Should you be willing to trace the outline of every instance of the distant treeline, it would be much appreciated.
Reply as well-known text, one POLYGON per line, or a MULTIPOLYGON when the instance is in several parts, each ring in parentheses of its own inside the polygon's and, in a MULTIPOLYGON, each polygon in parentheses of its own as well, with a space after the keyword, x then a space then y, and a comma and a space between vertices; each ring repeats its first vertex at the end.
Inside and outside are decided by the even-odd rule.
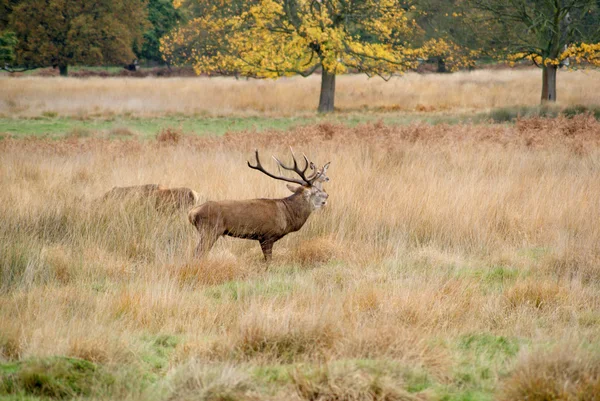
POLYGON ((60 70, 60 75, 67 75, 69 65, 122 65, 129 70, 137 70, 139 60, 151 64, 192 65, 196 73, 271 78, 300 74, 304 77, 316 72, 323 76, 319 111, 332 111, 334 106, 335 76, 347 72, 357 72, 386 79, 426 63, 431 63, 439 73, 472 67, 478 60, 534 63, 543 70, 542 101, 556 101, 556 69, 580 63, 600 66, 600 0, 172 0, 0 0, 0 68, 12 71, 52 66, 60 70))

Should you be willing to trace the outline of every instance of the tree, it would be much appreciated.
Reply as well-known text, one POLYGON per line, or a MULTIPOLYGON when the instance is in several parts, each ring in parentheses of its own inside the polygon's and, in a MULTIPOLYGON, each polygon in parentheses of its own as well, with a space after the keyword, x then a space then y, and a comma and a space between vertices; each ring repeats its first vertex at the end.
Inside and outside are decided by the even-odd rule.
POLYGON ((21 0, 13 9, 9 19, 9 25, 16 34, 19 41, 16 47, 16 63, 21 66, 32 67, 54 66, 59 68, 61 75, 66 76, 68 72, 68 66, 80 64, 95 65, 130 62, 135 56, 132 48, 135 43, 142 43, 142 36, 147 26, 147 15, 146 0, 21 0))
POLYGON ((530 60, 543 70, 541 102, 555 102, 557 98, 556 87, 557 68, 567 63, 584 62, 600 66, 600 8, 597 0, 470 0, 470 4, 481 13, 475 17, 476 24, 486 36, 491 38, 494 48, 494 53, 513 62, 525 59, 530 60))
POLYGON ((175 9, 171 0, 149 0, 148 5, 148 17, 151 27, 144 34, 144 42, 138 55, 139 58, 156 62, 164 62, 160 51, 160 39, 177 25, 183 18, 183 13, 181 9, 175 9))
POLYGON ((197 73, 239 74, 245 76, 274 78, 297 74, 305 76, 321 70, 321 90, 318 111, 329 112, 334 110, 335 76, 350 70, 388 79, 392 74, 414 68, 427 52, 427 47, 413 48, 410 42, 418 28, 415 22, 407 17, 407 13, 399 0, 254 0, 243 2, 206 1, 196 0, 203 8, 204 13, 165 37, 161 47, 165 59, 172 60, 180 58, 193 64, 197 73))

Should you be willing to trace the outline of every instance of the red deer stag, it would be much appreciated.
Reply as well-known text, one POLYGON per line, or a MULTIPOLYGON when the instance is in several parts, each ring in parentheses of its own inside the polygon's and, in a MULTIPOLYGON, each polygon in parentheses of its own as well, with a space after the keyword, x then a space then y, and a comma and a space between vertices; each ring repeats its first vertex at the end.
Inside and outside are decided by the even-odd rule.
POLYGON ((314 210, 321 208, 326 204, 328 195, 322 188, 322 182, 328 180, 325 174, 329 163, 318 171, 304 155, 305 163, 304 169, 300 169, 292 152, 293 166, 288 167, 276 158, 275 159, 279 166, 286 170, 295 172, 300 178, 292 178, 275 175, 267 171, 261 166, 258 151, 255 150, 256 166, 248 162, 248 167, 260 171, 272 178, 298 184, 298 187, 286 185, 294 193, 287 198, 277 199, 258 199, 235 201, 209 201, 190 210, 189 219, 199 232, 200 238, 196 251, 197 256, 205 255, 212 247, 218 238, 225 235, 245 239, 257 240, 260 244, 266 262, 271 261, 273 244, 286 235, 299 230, 314 210), (306 173, 310 166, 313 171, 307 178, 306 173))

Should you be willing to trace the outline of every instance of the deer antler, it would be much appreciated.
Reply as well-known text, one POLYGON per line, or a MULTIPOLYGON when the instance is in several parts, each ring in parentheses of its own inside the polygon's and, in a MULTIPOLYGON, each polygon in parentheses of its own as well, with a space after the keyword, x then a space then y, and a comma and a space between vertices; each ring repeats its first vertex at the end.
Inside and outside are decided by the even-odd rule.
POLYGON ((284 168, 284 169, 296 172, 302 179, 296 179, 283 176, 278 176, 268 172, 261 165, 259 157, 258 150, 255 150, 256 165, 254 166, 249 162, 247 162, 248 166, 253 169, 260 171, 272 178, 289 182, 295 183, 301 185, 312 185, 312 180, 306 179, 305 173, 308 168, 309 161, 305 156, 305 159, 307 164, 304 170, 300 170, 294 155, 292 154, 294 161, 294 167, 287 167, 276 158, 274 157, 280 167, 284 168))
POLYGON ((309 168, 313 169, 314 164, 310 162, 306 155, 304 153, 303 156, 305 163, 304 169, 300 170, 299 166, 292 148, 290 146, 290 151, 292 155, 293 161, 293 166, 289 167, 282 163, 279 159, 274 156, 273 157, 281 168, 289 171, 293 171, 300 176, 305 183, 305 185, 311 185, 317 176, 317 174, 311 174, 311 176, 307 178, 306 173, 309 168))

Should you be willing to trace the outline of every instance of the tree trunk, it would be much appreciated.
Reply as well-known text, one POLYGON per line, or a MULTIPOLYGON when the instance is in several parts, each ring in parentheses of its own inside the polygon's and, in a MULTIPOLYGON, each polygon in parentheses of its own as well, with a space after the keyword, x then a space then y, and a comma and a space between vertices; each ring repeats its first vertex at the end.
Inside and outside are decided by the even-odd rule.
POLYGON ((325 113, 334 112, 335 83, 335 74, 327 71, 323 68, 322 73, 321 89, 318 110, 319 113, 325 113))
POLYGON ((59 65, 59 70, 60 76, 66 77, 67 75, 68 77, 68 65, 59 65))
POLYGON ((541 100, 542 103, 549 102, 556 102, 556 86, 557 66, 551 65, 543 66, 543 82, 541 100))

